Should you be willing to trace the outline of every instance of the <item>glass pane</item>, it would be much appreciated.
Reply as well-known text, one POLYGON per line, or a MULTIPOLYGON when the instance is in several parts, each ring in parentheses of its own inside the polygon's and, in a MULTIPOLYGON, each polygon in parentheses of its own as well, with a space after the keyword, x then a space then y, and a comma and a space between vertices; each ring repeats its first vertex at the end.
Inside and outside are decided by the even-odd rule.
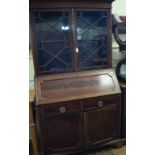
POLYGON ((78 56, 79 69, 87 68, 91 68, 100 66, 104 66, 108 65, 108 46, 109 48, 108 39, 108 12, 106 11, 87 11, 78 10, 77 12, 76 10, 77 22, 76 32, 77 36, 77 41, 79 57, 78 56))
POLYGON ((56 72, 63 71, 71 69, 72 65, 72 57, 71 36, 71 26, 70 15, 68 11, 53 11, 49 12, 41 11, 36 11, 38 12, 33 12, 33 16, 35 25, 35 32, 36 46, 38 55, 38 59, 39 67, 40 72, 56 72))

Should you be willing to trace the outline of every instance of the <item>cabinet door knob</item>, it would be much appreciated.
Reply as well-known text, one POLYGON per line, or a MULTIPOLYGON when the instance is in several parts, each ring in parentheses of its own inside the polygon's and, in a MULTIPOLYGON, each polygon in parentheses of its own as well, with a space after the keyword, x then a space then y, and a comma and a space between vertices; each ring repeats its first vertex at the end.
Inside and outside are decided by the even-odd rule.
POLYGON ((100 107, 103 107, 104 106, 104 102, 101 100, 99 100, 97 104, 99 108, 100 107))
POLYGON ((65 113, 66 112, 66 108, 63 106, 62 105, 59 109, 60 113, 65 113))

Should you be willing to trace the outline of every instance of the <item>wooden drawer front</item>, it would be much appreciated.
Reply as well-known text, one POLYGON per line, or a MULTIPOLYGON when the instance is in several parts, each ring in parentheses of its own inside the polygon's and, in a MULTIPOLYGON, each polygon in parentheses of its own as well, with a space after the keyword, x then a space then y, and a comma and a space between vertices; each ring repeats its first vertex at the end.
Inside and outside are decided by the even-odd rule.
POLYGON ((112 95, 114 96, 109 96, 101 97, 93 99, 85 100, 84 103, 84 110, 89 110, 99 108, 101 108, 107 105, 113 104, 117 103, 116 96, 112 95))
POLYGON ((73 112, 80 111, 81 107, 81 106, 80 102, 73 102, 71 103, 62 103, 48 106, 44 108, 44 114, 46 115, 65 114, 63 113, 73 112))

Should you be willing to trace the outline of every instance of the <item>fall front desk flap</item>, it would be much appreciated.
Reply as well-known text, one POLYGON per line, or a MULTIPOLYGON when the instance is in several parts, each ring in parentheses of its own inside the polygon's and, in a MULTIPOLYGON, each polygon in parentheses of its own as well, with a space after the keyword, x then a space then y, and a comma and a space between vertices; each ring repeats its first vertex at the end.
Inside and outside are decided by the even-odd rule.
POLYGON ((101 69, 102 70, 76 72, 72 73, 67 73, 52 75, 48 75, 40 76, 36 78, 36 95, 37 105, 53 103, 68 101, 70 101, 80 99, 84 99, 94 97, 104 96, 106 95, 117 94, 121 93, 120 87, 114 71, 113 69, 109 69, 105 70, 101 69))

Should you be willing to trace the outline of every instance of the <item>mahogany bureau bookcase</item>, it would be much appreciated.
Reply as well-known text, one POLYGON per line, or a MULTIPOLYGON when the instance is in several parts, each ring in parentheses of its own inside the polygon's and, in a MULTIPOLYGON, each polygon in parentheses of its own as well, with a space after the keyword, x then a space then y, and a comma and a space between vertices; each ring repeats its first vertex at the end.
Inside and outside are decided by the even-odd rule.
POLYGON ((35 72, 35 102, 36 116, 37 132, 39 149, 44 155, 57 154, 71 154, 115 143, 121 141, 121 92, 119 84, 114 71, 111 67, 112 54, 111 53, 111 6, 112 0, 80 0, 56 0, 30 0, 30 23, 32 47, 35 72))

